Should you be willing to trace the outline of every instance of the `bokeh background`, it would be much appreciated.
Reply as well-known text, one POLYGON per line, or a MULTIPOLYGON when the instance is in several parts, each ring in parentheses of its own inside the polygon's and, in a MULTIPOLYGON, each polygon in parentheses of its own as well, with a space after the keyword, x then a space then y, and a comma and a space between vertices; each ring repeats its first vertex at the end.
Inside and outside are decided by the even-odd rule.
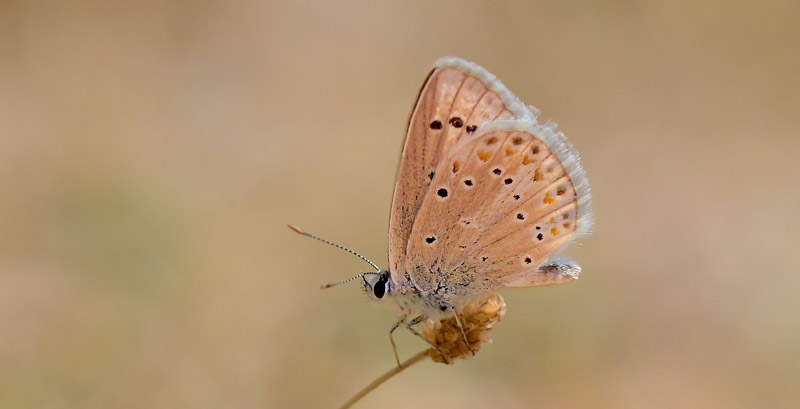
MULTIPOLYGON (((237 0, 225 2, 153 1, 0 1, 0 408, 334 408, 394 363, 386 333, 394 320, 389 311, 368 305, 357 284, 320 292, 320 283, 342 279, 367 268, 359 259, 289 232, 289 222, 358 250, 386 266, 386 233, 395 174, 408 114, 430 65, 438 56, 454 55, 476 61, 500 77, 521 99, 543 109, 542 119, 554 118, 581 153, 593 187, 597 225, 593 236, 567 252, 585 268, 580 281, 566 285, 504 292, 509 312, 493 333, 494 342, 473 359, 448 366, 425 362, 390 381, 360 403, 359 408, 517 407, 552 408, 800 408, 800 277, 797 264, 800 235, 800 51, 800 2, 650 1, 288 2, 237 0)), ((425 346, 410 334, 398 333, 401 356, 408 357, 425 346)))

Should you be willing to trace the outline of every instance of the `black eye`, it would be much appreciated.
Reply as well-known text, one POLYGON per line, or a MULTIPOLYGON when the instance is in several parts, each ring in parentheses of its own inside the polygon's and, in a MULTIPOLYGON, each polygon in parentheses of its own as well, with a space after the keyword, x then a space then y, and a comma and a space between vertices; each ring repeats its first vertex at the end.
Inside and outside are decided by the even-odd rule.
POLYGON ((386 286, 388 279, 384 277, 381 277, 375 284, 373 288, 373 292, 376 298, 381 299, 385 294, 386 290, 386 286))

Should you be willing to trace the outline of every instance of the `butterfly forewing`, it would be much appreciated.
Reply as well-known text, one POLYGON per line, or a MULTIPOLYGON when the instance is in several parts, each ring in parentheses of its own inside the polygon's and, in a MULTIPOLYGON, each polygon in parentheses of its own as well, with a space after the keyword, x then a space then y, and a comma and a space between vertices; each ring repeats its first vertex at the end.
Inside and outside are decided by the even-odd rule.
POLYGON ((437 166, 431 186, 420 207, 407 246, 406 270, 420 290, 455 296, 478 294, 506 286, 547 284, 550 277, 536 277, 538 266, 569 241, 578 229, 578 195, 569 174, 582 176, 582 169, 574 163, 563 164, 562 159, 572 160, 576 155, 564 142, 562 136, 539 126, 535 122, 513 121, 502 129, 479 130, 478 135, 455 146, 437 166))
POLYGON ((400 282, 406 271, 407 243, 420 207, 430 188, 442 159, 457 142, 474 137, 479 127, 486 122, 498 119, 532 118, 532 113, 526 108, 490 74, 476 65, 459 59, 447 58, 438 61, 423 87, 409 122, 409 126, 404 144, 392 205, 389 233, 389 251, 390 271, 395 282, 400 282))

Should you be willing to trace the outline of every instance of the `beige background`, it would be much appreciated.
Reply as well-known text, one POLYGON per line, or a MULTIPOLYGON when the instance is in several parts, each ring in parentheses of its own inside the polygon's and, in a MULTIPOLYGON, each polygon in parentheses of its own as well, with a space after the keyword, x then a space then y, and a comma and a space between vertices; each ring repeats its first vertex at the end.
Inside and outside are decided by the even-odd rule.
MULTIPOLYGON (((500 77, 520 98, 543 109, 542 119, 555 118, 581 153, 593 188, 597 223, 594 235, 568 253, 585 267, 581 280, 565 286, 505 292, 509 312, 479 356, 450 367, 426 362, 392 380, 361 403, 360 408, 517 407, 548 408, 790 408, 800 407, 800 279, 797 264, 800 221, 799 2, 791 1, 742 6, 727 2, 548 1, 544 2, 279 2, 242 0, 225 2, 152 1, 0 2, 0 408, 331 408, 394 364, 387 336, 392 314, 367 304, 357 285, 321 292, 318 285, 367 269, 359 259, 290 233, 287 221, 359 250, 385 266, 389 206, 404 128, 416 94, 433 60, 452 54, 476 61, 500 77)), ((397 337, 402 356, 410 356, 424 346, 407 333, 397 337)))

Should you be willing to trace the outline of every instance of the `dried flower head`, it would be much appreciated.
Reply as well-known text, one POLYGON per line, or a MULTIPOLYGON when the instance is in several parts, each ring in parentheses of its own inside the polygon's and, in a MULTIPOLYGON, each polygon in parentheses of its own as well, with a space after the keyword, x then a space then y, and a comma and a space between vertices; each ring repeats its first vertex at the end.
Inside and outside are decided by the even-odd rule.
POLYGON ((456 359, 468 359, 478 351, 483 343, 491 343, 489 333, 496 323, 501 320, 506 310, 506 305, 502 297, 497 294, 490 294, 483 297, 473 299, 462 306, 458 315, 470 346, 467 346, 460 328, 453 315, 447 316, 438 321, 427 320, 423 326, 423 336, 442 353, 431 353, 431 358, 436 362, 450 364, 456 359))

